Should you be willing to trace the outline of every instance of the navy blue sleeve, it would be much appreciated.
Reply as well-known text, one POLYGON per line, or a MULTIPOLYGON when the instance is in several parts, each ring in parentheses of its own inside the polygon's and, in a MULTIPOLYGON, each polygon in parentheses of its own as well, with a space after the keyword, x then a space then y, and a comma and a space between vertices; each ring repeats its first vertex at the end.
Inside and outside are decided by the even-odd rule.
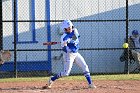
POLYGON ((67 53, 67 49, 65 45, 62 49, 63 51, 67 53))

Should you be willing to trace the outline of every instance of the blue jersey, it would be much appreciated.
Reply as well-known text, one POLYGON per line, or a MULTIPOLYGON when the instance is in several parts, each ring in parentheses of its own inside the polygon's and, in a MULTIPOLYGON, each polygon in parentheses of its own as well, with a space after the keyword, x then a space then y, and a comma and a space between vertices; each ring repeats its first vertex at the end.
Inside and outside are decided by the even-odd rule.
POLYGON ((79 48, 79 34, 77 30, 77 29, 74 28, 71 33, 64 33, 61 37, 61 45, 64 52, 73 52, 74 53, 78 52, 79 48), (64 42, 67 42, 67 46, 64 46, 64 42))

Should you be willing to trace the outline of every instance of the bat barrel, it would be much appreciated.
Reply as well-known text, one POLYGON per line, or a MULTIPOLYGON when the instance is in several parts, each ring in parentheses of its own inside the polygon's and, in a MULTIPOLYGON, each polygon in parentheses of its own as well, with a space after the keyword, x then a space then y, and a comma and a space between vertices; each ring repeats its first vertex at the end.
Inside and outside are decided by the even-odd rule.
POLYGON ((60 44, 60 42, 44 42, 43 45, 51 45, 60 44))

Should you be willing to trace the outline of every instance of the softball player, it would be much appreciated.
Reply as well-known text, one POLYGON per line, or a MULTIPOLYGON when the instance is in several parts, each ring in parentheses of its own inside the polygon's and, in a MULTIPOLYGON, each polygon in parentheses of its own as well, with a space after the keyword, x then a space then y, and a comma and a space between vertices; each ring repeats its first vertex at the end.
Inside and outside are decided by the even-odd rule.
POLYGON ((61 44, 63 51, 64 67, 64 71, 57 74, 57 75, 50 77, 49 81, 48 82, 48 88, 51 88, 52 83, 57 79, 58 79, 65 76, 69 76, 71 70, 74 62, 83 70, 84 75, 86 78, 88 83, 88 87, 91 88, 96 88, 96 87, 93 83, 91 78, 88 66, 85 61, 83 57, 78 53, 79 47, 79 37, 80 37, 78 32, 76 28, 75 29, 71 21, 69 20, 64 20, 62 23, 62 29, 64 29, 64 33, 61 37, 61 44))

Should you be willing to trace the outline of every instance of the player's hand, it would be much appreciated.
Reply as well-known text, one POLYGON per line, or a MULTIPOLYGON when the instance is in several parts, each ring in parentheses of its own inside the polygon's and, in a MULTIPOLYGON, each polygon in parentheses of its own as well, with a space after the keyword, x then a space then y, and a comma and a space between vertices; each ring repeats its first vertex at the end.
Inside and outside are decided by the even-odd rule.
POLYGON ((65 46, 67 46, 67 42, 66 41, 62 44, 65 46))
POLYGON ((69 37, 68 39, 64 41, 63 45, 66 46, 67 46, 67 43, 70 43, 71 39, 69 37))

